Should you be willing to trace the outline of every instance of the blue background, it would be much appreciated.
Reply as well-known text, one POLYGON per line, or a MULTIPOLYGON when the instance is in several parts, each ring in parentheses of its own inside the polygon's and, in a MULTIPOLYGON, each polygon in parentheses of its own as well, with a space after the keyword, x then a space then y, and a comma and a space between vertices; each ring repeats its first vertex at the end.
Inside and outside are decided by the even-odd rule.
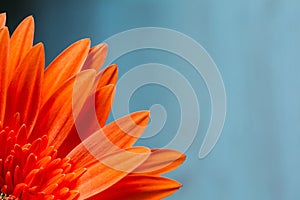
MULTIPOLYGON (((201 110, 201 124, 196 138, 187 152, 187 160, 179 169, 167 175, 183 183, 183 187, 175 194, 167 199, 243 200, 293 200, 300 199, 300 94, 299 90, 300 82, 299 48, 300 44, 300 3, 295 0, 254 0, 250 1, 232 0, 167 0, 161 1, 149 0, 145 1, 137 0, 84 1, 68 0, 66 1, 28 1, 20 4, 8 3, 0 7, 7 12, 9 25, 13 29, 26 15, 33 14, 36 22, 36 42, 41 41, 46 45, 47 64, 63 49, 80 38, 89 37, 94 45, 117 33, 133 28, 151 26, 170 28, 181 32, 193 38, 205 48, 218 66, 226 88, 227 98, 227 116, 223 132, 219 141, 211 153, 201 161, 198 157, 198 152, 209 123, 210 113, 210 99, 205 85, 201 77, 196 75, 190 65, 176 56, 163 52, 148 50, 133 52, 115 61, 120 66, 120 77, 131 68, 137 65, 150 62, 156 62, 166 64, 177 70, 187 78, 197 92, 201 110)), ((178 99, 166 88, 155 85, 150 85, 141 88, 133 95, 129 105, 131 111, 146 109, 156 103, 164 105, 168 115, 166 125, 160 133, 153 138, 143 139, 138 144, 154 147, 162 147, 175 135, 180 119, 178 99)))

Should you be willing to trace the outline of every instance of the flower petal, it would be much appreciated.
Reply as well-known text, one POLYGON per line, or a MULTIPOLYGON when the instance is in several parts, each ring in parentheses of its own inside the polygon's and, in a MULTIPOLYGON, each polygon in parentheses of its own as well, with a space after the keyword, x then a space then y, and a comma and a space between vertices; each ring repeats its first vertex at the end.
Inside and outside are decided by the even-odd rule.
POLYGON ((18 66, 22 61, 22 60, 26 55, 32 47, 33 43, 34 29, 34 20, 32 16, 29 16, 22 21, 16 29, 12 35, 10 42, 9 66, 9 68, 8 80, 11 80, 13 75, 14 75, 15 71, 18 66))
POLYGON ((97 75, 95 81, 95 85, 97 85, 97 88, 101 88, 105 86, 110 84, 114 84, 115 85, 117 81, 118 75, 118 68, 116 64, 114 64, 107 67, 99 73, 97 75))
POLYGON ((120 151, 109 155, 101 160, 101 162, 97 161, 92 165, 88 168, 87 172, 80 177, 78 181, 78 189, 80 192, 80 199, 85 199, 105 190, 117 182, 124 177, 133 170, 139 165, 146 160, 150 153, 149 149, 141 147, 134 147, 136 148, 131 148, 124 151, 120 151))
POLYGON ((72 129, 68 137, 60 147, 58 152, 60 156, 65 156, 74 148, 84 140, 96 131, 103 127, 109 115, 114 95, 115 87, 114 85, 109 85, 99 89, 94 95, 89 96, 77 118, 75 126, 72 129))
MULTIPOLYGON (((1 29, 0 30, 0 59, 0 85, 0 122, 3 122, 5 113, 6 102, 7 84, 7 68, 9 45, 9 33, 7 28, 3 28, 1 29)), ((1 19, 3 18, 3 14, 0 14, 0 27, 1 25, 1 19)))
POLYGON ((133 113, 125 117, 119 119, 101 129, 90 136, 72 150, 67 156, 75 159, 74 161, 77 166, 88 166, 94 157, 99 160, 103 157, 112 152, 131 147, 143 132, 148 122, 149 118, 149 111, 142 111, 140 112, 133 113))
POLYGON ((94 69, 97 71, 99 70, 104 63, 105 59, 107 54, 108 48, 107 44, 100 44, 96 46, 95 46, 89 50, 89 52, 86 60, 82 68, 82 70, 90 69, 94 69))
POLYGON ((141 176, 129 175, 124 178, 106 190, 86 200, 96 200, 100 199, 111 200, 119 199, 126 200, 155 200, 164 198, 170 195, 180 188, 181 184, 173 180, 167 178, 156 176, 141 176))
POLYGON ((76 76, 71 79, 60 88, 54 94, 45 104, 41 109, 37 123, 33 133, 30 137, 30 141, 33 141, 34 139, 39 137, 46 132, 48 136, 49 140, 49 145, 53 145, 56 149, 60 146, 68 135, 70 131, 74 124, 74 117, 76 118, 86 99, 92 87, 95 76, 95 70, 86 70, 81 72, 76 76))
POLYGON ((31 49, 22 62, 15 72, 8 89, 7 96, 6 116, 6 120, 11 120, 17 112, 20 113, 22 123, 25 123, 28 128, 31 129, 36 119, 39 110, 41 95, 41 86, 43 78, 44 67, 45 61, 43 44, 39 43, 31 49), (22 101, 22 103, 19 102, 22 101))
POLYGON ((136 169, 135 168, 134 173, 144 173, 148 175, 158 175, 169 172, 173 170, 183 163, 186 157, 185 155, 180 152, 174 150, 166 149, 153 149, 150 155, 146 161, 136 169))
POLYGON ((0 13, 0 28, 4 27, 6 23, 6 13, 0 13))
POLYGON ((49 65, 45 71, 44 83, 43 92, 43 104, 58 90, 60 86, 64 84, 67 80, 79 72, 88 54, 89 49, 90 45, 90 39, 83 39, 73 44, 64 51, 49 65))

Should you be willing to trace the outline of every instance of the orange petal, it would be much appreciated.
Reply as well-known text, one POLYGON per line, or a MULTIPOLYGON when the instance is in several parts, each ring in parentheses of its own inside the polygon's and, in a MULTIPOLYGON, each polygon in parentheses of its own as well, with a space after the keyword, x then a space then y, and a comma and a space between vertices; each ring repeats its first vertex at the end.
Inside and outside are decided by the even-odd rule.
MULTIPOLYGON (((0 84, 0 120, 2 123, 4 118, 5 112, 6 101, 7 83, 7 68, 9 45, 9 33, 7 28, 4 28, 0 29, 0 59, 0 84)), ((0 14, 0 25, 1 23, 1 19, 3 18, 3 14, 0 14)))
POLYGON ((180 152, 174 150, 166 149, 153 149, 150 155, 146 161, 133 172, 136 173, 145 173, 148 175, 157 175, 169 172, 176 168, 181 164, 183 163, 186 157, 185 155, 180 152))
POLYGON ((96 161, 93 165, 88 168, 87 172, 80 177, 78 181, 78 189, 80 192, 80 199, 85 199, 105 190, 117 182, 124 177, 133 170, 139 165, 146 160, 150 153, 149 149, 141 147, 135 147, 125 151, 121 151, 111 154, 104 158, 99 162, 96 161))
POLYGON ((93 85, 95 74, 95 70, 86 70, 74 77, 67 82, 60 88, 54 94, 45 104, 41 109, 37 123, 33 133, 30 137, 30 140, 34 140, 34 139, 39 137, 46 132, 48 136, 49 140, 49 145, 53 145, 56 149, 60 146, 68 135, 70 131, 74 124, 74 119, 78 114, 79 111, 82 107, 93 85))
POLYGON ((8 80, 11 80, 13 75, 15 72, 15 70, 22 61, 22 60, 26 55, 32 47, 33 42, 34 30, 34 20, 32 16, 29 16, 22 21, 16 29, 13 34, 10 41, 10 45, 9 66, 9 71, 8 80))
POLYGON ((15 115, 15 113, 19 112, 21 117, 21 122, 26 124, 26 125, 30 130, 33 125, 39 111, 40 102, 41 94, 41 85, 43 77, 44 62, 45 62, 43 45, 40 43, 33 47, 26 56, 23 60, 19 68, 15 72, 8 89, 7 96, 6 116, 5 118, 9 120, 15 115))
POLYGON ((100 44, 96 46, 92 48, 91 48, 89 52, 86 60, 82 68, 82 70, 89 69, 94 69, 97 71, 99 70, 104 63, 105 59, 107 54, 108 48, 107 44, 100 44))
POLYGON ((139 176, 129 175, 124 178, 106 190, 86 200, 99 200, 97 199, 113 200, 120 199, 125 200, 156 200, 164 198, 170 195, 180 188, 181 184, 173 180, 167 178, 156 176, 139 176))
MULTIPOLYGON (((6 23, 6 13, 1 13, 0 16, 0 28, 4 27, 6 23)), ((1 44, 2 44, 2 43, 1 42, 1 44)))
POLYGON ((127 116, 117 120, 101 129, 90 136, 80 144, 71 151, 68 156, 77 158, 75 162, 77 166, 88 166, 93 159, 94 155, 97 159, 99 159, 112 152, 131 147, 143 132, 149 119, 149 111, 143 111, 139 112, 133 113, 127 116))
MULTIPOLYGON (((115 92, 115 85, 108 85, 101 88, 96 92, 95 97, 95 103, 96 101, 95 107, 96 105, 95 109, 97 117, 98 122, 100 126, 100 127, 104 127, 105 124, 109 115, 112 105, 115 92)), ((95 125, 91 128, 95 127, 91 131, 91 132, 95 132, 97 127, 95 125)))
POLYGON ((118 69, 117 65, 114 64, 106 68, 99 73, 97 75, 95 81, 96 86, 97 84, 97 88, 101 88, 105 86, 110 84, 114 84, 115 85, 117 81, 118 75, 118 69))
POLYGON ((57 91, 60 86, 64 84, 67 80, 79 72, 88 54, 89 49, 90 45, 90 39, 83 39, 73 44, 64 51, 49 65, 45 71, 44 83, 43 90, 43 104, 57 91))
POLYGON ((76 125, 72 129, 68 137, 61 146, 59 150, 60 156, 66 156, 68 153, 85 139, 96 131, 103 127, 109 115, 114 95, 115 87, 114 85, 109 85, 99 89, 94 95, 89 96, 76 120, 76 125), (79 138, 78 132, 81 136, 79 138))

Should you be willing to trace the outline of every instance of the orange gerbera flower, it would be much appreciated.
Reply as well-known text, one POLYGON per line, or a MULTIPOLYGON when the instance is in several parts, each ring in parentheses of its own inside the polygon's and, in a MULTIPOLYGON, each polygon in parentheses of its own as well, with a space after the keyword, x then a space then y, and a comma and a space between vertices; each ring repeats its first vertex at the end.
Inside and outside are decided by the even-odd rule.
POLYGON ((137 112, 106 125, 105 124, 110 111, 117 77, 117 65, 112 65, 97 73, 105 58, 108 47, 103 43, 90 49, 90 41, 86 38, 73 44, 62 53, 44 70, 44 50, 42 44, 33 45, 34 26, 33 17, 28 17, 21 23, 10 37, 8 29, 5 25, 6 14, 0 14, 0 162, 0 199, 22 199, 29 200, 68 199, 115 199, 161 199, 175 192, 181 185, 177 182, 160 175, 174 169, 184 161, 185 157, 182 153, 173 150, 163 149, 150 150, 145 147, 132 147, 148 123, 149 115, 147 111, 137 112), (96 113, 94 117, 89 113, 96 113))

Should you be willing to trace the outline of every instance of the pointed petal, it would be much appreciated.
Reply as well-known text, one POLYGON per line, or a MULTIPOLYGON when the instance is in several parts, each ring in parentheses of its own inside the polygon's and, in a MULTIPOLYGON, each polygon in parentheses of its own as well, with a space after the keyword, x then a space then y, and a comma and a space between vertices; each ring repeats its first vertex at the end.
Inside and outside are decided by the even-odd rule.
POLYGON ((64 51, 49 65, 45 71, 44 85, 43 90, 43 104, 58 90, 58 88, 62 85, 70 78, 79 72, 88 54, 89 49, 90 45, 90 39, 83 39, 73 44, 64 51))
POLYGON ((77 158, 75 163, 79 166, 85 166, 89 165, 94 155, 96 159, 100 159, 106 155, 112 152, 131 147, 143 132, 149 119, 149 111, 142 111, 141 112, 137 112, 122 118, 106 126, 102 129, 96 132, 89 137, 71 151, 68 156, 77 158), (92 155, 88 156, 90 151, 92 155))
POLYGON ((106 190, 86 200, 96 200, 100 199, 111 200, 119 199, 126 200, 155 200, 164 198, 170 195, 176 191, 181 187, 181 184, 173 180, 167 178, 156 176, 139 176, 129 175, 124 178, 106 190))
POLYGON ((6 22, 6 13, 1 13, 0 16, 0 29, 5 26, 6 22))
POLYGON ((180 152, 174 150, 166 149, 153 149, 150 155, 146 161, 135 170, 134 169, 134 173, 144 173, 148 175, 157 175, 166 173, 171 171, 178 167, 179 165, 183 163, 186 157, 185 155, 180 152))
POLYGON ((95 81, 96 86, 97 84, 97 88, 101 88, 107 85, 111 84, 115 85, 117 81, 118 75, 118 69, 117 65, 113 64, 103 70, 98 74, 97 75, 95 81))
POLYGON ((80 192, 80 199, 85 199, 105 190, 117 182, 124 177, 133 170, 139 165, 146 160, 150 153, 149 149, 140 147, 136 147, 124 151, 120 151, 109 155, 101 160, 101 162, 95 162, 93 165, 89 167, 87 172, 81 176, 78 182, 78 189, 80 192))
POLYGON ((74 124, 74 119, 78 114, 84 103, 92 87, 95 76, 95 70, 86 70, 80 73, 76 76, 71 79, 58 89, 54 94, 45 104, 41 109, 37 123, 33 133, 30 137, 31 141, 39 137, 46 132, 48 136, 49 140, 49 145, 53 145, 56 149, 60 146, 68 135, 70 131, 74 124))
POLYGON ((109 115, 114 95, 115 87, 114 85, 108 85, 98 90, 95 95, 89 96, 76 120, 76 124, 72 129, 68 137, 64 142, 59 149, 59 155, 65 157, 68 153, 85 139, 98 130, 103 127, 109 115))
POLYGON ((45 60, 44 55, 44 49, 41 43, 33 47, 26 56, 23 60, 19 68, 15 72, 8 89, 7 96, 7 105, 6 107, 7 111, 6 115, 6 119, 12 119, 15 113, 19 112, 21 117, 21 122, 26 124, 26 125, 30 130, 33 125, 39 111, 40 102, 41 96, 41 87, 43 76, 43 72, 45 60), (22 101, 22 103, 19 102, 22 101))
MULTIPOLYGON (((5 113, 6 102, 7 84, 7 68, 9 45, 9 33, 7 28, 4 28, 0 29, 0 59, 1 57, 0 62, 0 121, 3 122, 5 113)), ((1 20, 1 16, 3 19, 3 14, 1 14, 0 17, 0 22, 1 20)), ((0 23, 1 25, 1 21, 0 23)))
POLYGON ((10 45, 9 66, 9 71, 8 80, 11 80, 12 76, 13 76, 14 72, 18 66, 22 61, 22 60, 26 55, 32 47, 33 43, 34 31, 34 20, 32 16, 28 16, 30 17, 25 18, 16 29, 13 34, 10 41, 10 45))
POLYGON ((82 70, 91 69, 95 69, 96 71, 100 71, 99 70, 104 63, 105 59, 107 54, 108 48, 107 44, 100 44, 96 46, 92 48, 91 48, 88 54, 88 56, 82 68, 82 70))
POLYGON ((81 139, 85 139, 93 133, 100 129, 101 128, 103 128, 109 115, 112 105, 113 99, 115 92, 115 85, 107 85, 99 89, 92 95, 90 96, 89 97, 85 103, 85 105, 81 111, 77 121, 76 126, 77 131, 81 133, 85 132, 85 136, 81 134, 81 139))

